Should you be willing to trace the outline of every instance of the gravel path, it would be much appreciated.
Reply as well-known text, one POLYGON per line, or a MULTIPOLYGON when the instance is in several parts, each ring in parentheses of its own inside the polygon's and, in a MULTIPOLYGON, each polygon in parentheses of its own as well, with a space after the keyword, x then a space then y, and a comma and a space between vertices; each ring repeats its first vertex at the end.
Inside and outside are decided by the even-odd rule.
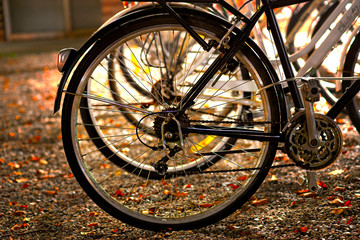
MULTIPOLYGON (((55 67, 56 52, 0 58, 0 200, 0 239, 161 239, 360 239, 360 186, 360 162, 359 147, 360 137, 346 121, 341 125, 344 132, 345 143, 341 158, 330 167, 318 173, 319 183, 325 188, 321 195, 317 196, 307 192, 296 181, 305 171, 293 167, 284 169, 274 169, 259 190, 250 201, 232 215, 216 224, 198 230, 159 233, 137 229, 122 223, 101 210, 84 194, 71 173, 64 156, 61 138, 59 114, 53 115, 52 110, 56 89, 60 76, 55 67)), ((280 155, 276 160, 279 164, 290 162, 280 155)))

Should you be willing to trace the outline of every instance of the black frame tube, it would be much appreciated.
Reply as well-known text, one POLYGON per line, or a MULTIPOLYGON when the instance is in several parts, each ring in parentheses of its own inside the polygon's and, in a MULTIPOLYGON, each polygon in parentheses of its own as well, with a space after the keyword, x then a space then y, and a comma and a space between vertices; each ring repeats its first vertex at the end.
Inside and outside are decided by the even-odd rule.
POLYGON ((183 133, 195 133, 207 135, 212 135, 228 137, 245 139, 249 140, 268 141, 274 141, 276 142, 283 141, 283 139, 282 135, 278 134, 266 133, 262 131, 234 128, 217 128, 217 129, 205 126, 193 126, 195 127, 182 128, 183 133))
MULTIPOLYGON (((294 73, 291 66, 291 62, 290 62, 280 30, 273 8, 267 8, 265 12, 266 14, 269 28, 274 39, 275 44, 282 66, 285 76, 288 79, 294 78, 294 73)), ((295 80, 288 82, 289 89, 293 98, 294 105, 297 110, 304 108, 301 96, 295 80)), ((272 3, 268 0, 264 0, 263 2, 272 3)))
POLYGON ((345 92, 331 108, 327 113, 326 115, 331 118, 334 119, 341 113, 346 106, 356 95, 360 90, 360 79, 355 81, 354 81, 349 88, 347 88, 345 92))

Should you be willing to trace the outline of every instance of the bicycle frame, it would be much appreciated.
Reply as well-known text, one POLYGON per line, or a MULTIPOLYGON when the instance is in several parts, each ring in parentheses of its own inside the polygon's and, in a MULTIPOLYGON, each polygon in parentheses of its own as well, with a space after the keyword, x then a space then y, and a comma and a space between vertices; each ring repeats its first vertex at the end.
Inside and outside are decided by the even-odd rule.
MULTIPOLYGON (((274 11, 275 8, 284 7, 289 5, 302 3, 310 0, 292 0, 288 1, 276 0, 262 0, 262 6, 249 18, 239 12, 223 0, 206 0, 202 1, 190 0, 189 3, 215 3, 219 4, 233 14, 245 24, 241 29, 242 35, 234 39, 229 49, 218 57, 179 104, 177 108, 184 111, 192 106, 195 98, 201 93, 203 88, 207 86, 216 73, 226 65, 228 61, 232 59, 241 47, 241 43, 247 39, 258 21, 264 13, 267 17, 268 25, 276 46, 280 60, 293 101, 296 111, 303 110, 304 108, 303 100, 299 91, 294 72, 293 71, 290 60, 285 48, 284 43, 274 11)), ((191 133, 199 133, 248 139, 263 141, 273 141, 284 142, 284 134, 276 134, 266 133, 254 130, 244 130, 236 128, 220 129, 213 128, 209 129, 202 126, 195 126, 183 129, 184 132, 191 133)), ((338 115, 347 104, 360 90, 360 81, 357 79, 330 110, 326 115, 333 119, 338 115)), ((180 2, 176 0, 173 1, 157 0, 159 4, 178 20, 189 33, 205 50, 209 51, 213 47, 204 41, 168 4, 168 2, 180 2)), ((360 0, 355 0, 351 7, 345 12, 343 18, 347 22, 339 22, 336 28, 344 31, 350 27, 353 21, 360 14, 360 0)), ((334 33, 327 36, 330 38, 337 36, 338 38, 332 40, 332 46, 326 39, 322 45, 320 53, 325 56, 329 49, 337 42, 341 35, 340 33, 334 33)), ((345 0, 340 4, 343 8, 350 0, 345 0)), ((303 69, 309 70, 309 65, 313 66, 312 61, 303 69)), ((331 21, 329 19, 325 25, 331 21)), ((322 58, 319 58, 321 64, 322 58)))

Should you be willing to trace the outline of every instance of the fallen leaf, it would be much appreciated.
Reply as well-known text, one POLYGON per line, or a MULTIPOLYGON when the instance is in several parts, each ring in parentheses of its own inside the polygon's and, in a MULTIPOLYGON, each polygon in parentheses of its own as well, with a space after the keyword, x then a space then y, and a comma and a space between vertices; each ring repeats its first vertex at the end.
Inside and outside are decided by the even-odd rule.
POLYGON ((236 179, 239 181, 245 181, 247 178, 247 176, 241 176, 236 179))
POLYGON ((9 165, 12 170, 17 169, 18 169, 22 166, 20 164, 11 162, 9 164, 8 162, 8 167, 9 165))
POLYGON ((12 206, 17 206, 19 204, 16 202, 9 202, 9 205, 12 206))
POLYGON ((15 225, 12 227, 11 226, 11 231, 19 230, 21 227, 21 225, 17 224, 15 225))
POLYGON ((49 174, 51 175, 46 174, 46 175, 39 176, 38 178, 43 180, 55 178, 55 175, 49 174))
POLYGON ((26 212, 21 210, 17 210, 19 211, 14 212, 14 216, 21 216, 26 214, 26 212))
POLYGON ((345 187, 335 187, 334 190, 339 192, 343 192, 347 190, 346 189, 345 187))
POLYGON ((352 206, 352 204, 350 200, 347 200, 344 205, 344 206, 348 207, 352 206))
POLYGON ((305 198, 312 198, 317 196, 317 194, 313 192, 305 192, 305 193, 298 195, 305 198))
POLYGON ((28 180, 28 178, 21 178, 14 180, 18 183, 21 183, 29 181, 28 180))
POLYGON ((31 160, 34 161, 38 161, 42 158, 36 156, 32 156, 31 160))
POLYGON ((92 217, 97 216, 100 214, 98 212, 94 211, 92 212, 90 212, 89 217, 92 217))
POLYGON ((149 208, 148 210, 148 214, 152 214, 152 215, 156 213, 157 209, 155 207, 153 208, 149 208))
POLYGON ((336 198, 330 202, 331 204, 339 206, 344 206, 344 202, 341 200, 337 198, 336 198))
POLYGON ((267 199, 258 199, 260 200, 255 200, 250 203, 255 206, 265 205, 270 201, 267 199))
POLYGON ((115 193, 115 194, 117 197, 119 196, 123 196, 126 194, 123 194, 121 190, 117 190, 115 193))
POLYGON ((184 197, 188 195, 188 193, 186 192, 178 192, 171 194, 177 197, 184 197))
POLYGON ((347 222, 348 225, 352 223, 351 222, 353 219, 353 217, 351 217, 347 222))
POLYGON ((88 224, 88 227, 98 227, 99 225, 99 223, 95 222, 88 224))
POLYGON ((56 195, 57 193, 57 192, 52 190, 49 190, 45 191, 45 194, 48 195, 56 195))
POLYGON ((48 163, 46 160, 42 159, 40 159, 39 163, 43 165, 47 165, 48 163))
POLYGON ((226 185, 230 187, 233 189, 234 190, 235 190, 239 188, 239 185, 236 185, 231 183, 231 184, 226 185))
POLYGON ((337 214, 341 214, 344 210, 344 208, 335 208, 337 209, 333 209, 332 212, 332 213, 337 214))
POLYGON ((272 175, 270 180, 271 182, 275 182, 278 181, 277 177, 274 175, 272 175))
POLYGON ((304 189, 296 191, 296 194, 299 195, 309 192, 309 190, 307 189, 304 189))
POLYGON ((36 171, 36 175, 39 176, 40 175, 44 175, 48 173, 47 171, 39 169, 39 170, 36 171))
POLYGON ((292 206, 292 207, 300 204, 305 202, 305 200, 301 200, 299 201, 295 201, 291 202, 290 206, 292 206))
POLYGON ((22 187, 22 189, 28 188, 30 185, 29 183, 24 183, 22 187))
POLYGON ((321 187, 321 188, 325 190, 328 189, 327 185, 323 182, 320 181, 316 183, 321 187))
POLYGON ((8 77, 4 77, 4 81, 3 90, 6 91, 9 89, 9 82, 10 82, 8 77))
POLYGON ((109 169, 111 166, 107 164, 104 163, 100 165, 100 168, 103 169, 109 169))
POLYGON ((199 198, 199 200, 202 200, 206 197, 204 195, 200 195, 199 198))
POLYGON ((343 173, 345 171, 341 169, 337 169, 339 170, 335 170, 328 173, 328 175, 338 175, 343 173))
POLYGON ((302 227, 300 227, 299 232, 304 233, 306 233, 309 228, 304 226, 302 227))
POLYGON ((236 228, 233 226, 229 225, 227 226, 230 230, 234 230, 236 228))
POLYGON ((200 207, 205 208, 209 208, 213 206, 213 204, 199 204, 200 207))
POLYGON ((342 124, 346 123, 345 122, 344 119, 340 118, 336 119, 337 123, 342 124))

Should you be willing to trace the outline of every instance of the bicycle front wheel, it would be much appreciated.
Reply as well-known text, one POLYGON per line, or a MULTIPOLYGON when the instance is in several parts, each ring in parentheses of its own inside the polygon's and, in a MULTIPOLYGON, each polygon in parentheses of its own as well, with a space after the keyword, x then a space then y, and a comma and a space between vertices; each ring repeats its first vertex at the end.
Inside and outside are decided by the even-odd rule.
MULTIPOLYGON (((158 230, 170 228, 174 230, 197 228, 213 223, 229 215, 247 201, 256 191, 266 176, 277 149, 277 142, 256 141, 217 136, 209 131, 208 135, 184 132, 191 127, 204 127, 210 129, 234 128, 271 134, 279 132, 279 110, 276 92, 271 88, 257 93, 258 89, 271 83, 268 72, 256 53, 246 43, 234 60, 235 66, 232 72, 216 75, 217 81, 211 81, 195 101, 191 108, 184 110, 178 105, 181 100, 220 53, 216 51, 205 52, 187 32, 168 14, 164 13, 132 20, 126 23, 126 28, 111 31, 90 49, 79 64, 70 81, 63 107, 62 126, 64 149, 71 168, 77 180, 91 199, 111 215, 125 222, 141 228, 158 230), (121 64, 108 64, 116 58, 121 64), (109 85, 109 71, 112 83, 116 88, 109 85), (130 74, 131 80, 125 79, 124 74, 130 74), (121 71, 126 65, 127 71, 121 71)), ((219 41, 227 30, 218 19, 178 9, 179 14, 206 40, 219 41)))

